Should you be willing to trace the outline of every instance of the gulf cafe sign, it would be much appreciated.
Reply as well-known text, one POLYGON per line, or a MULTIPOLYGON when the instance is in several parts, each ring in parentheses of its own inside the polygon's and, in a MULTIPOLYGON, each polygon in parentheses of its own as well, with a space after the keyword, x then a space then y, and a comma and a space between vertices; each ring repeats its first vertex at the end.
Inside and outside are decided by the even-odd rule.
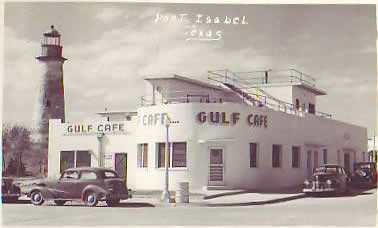
MULTIPOLYGON (((198 112, 195 117, 197 123, 200 124, 206 124, 206 123, 214 125, 214 124, 223 125, 236 125, 240 120, 242 118, 240 112, 225 113, 227 112, 198 112)), ((153 114, 146 114, 139 117, 139 121, 142 126, 151 126, 162 125, 164 124, 164 120, 168 113, 155 113, 153 114)), ((245 121, 249 126, 259 128, 268 128, 268 116, 259 114, 250 113, 245 117, 245 121)), ((170 116, 170 118, 175 120, 174 116, 170 116)))
POLYGON ((119 133, 121 134, 125 132, 125 124, 122 122, 106 122, 104 123, 97 123, 77 124, 69 124, 65 126, 64 136, 65 135, 75 135, 94 134, 100 133, 109 134, 115 134, 119 133))

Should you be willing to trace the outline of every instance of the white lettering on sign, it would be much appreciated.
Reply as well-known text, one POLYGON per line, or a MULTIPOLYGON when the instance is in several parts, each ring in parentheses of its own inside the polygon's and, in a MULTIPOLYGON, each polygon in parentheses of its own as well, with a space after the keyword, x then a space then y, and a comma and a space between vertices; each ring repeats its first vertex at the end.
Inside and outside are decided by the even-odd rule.
POLYGON ((248 25, 247 17, 244 15, 231 16, 229 15, 216 15, 194 14, 180 13, 182 14, 172 14, 156 13, 154 20, 154 24, 174 24, 181 25, 185 26, 185 40, 190 41, 190 40, 205 41, 217 41, 223 39, 223 31, 219 29, 220 25, 234 26, 237 27, 248 25))
POLYGON ((144 126, 151 126, 164 125, 164 121, 167 115, 167 113, 156 113, 152 114, 147 114, 139 116, 139 123, 144 126))
POLYGON ((75 134, 81 134, 102 133, 122 133, 125 131, 124 127, 124 123, 113 122, 109 122, 107 123, 86 124, 70 124, 66 126, 65 133, 66 134, 70 135, 75 134))

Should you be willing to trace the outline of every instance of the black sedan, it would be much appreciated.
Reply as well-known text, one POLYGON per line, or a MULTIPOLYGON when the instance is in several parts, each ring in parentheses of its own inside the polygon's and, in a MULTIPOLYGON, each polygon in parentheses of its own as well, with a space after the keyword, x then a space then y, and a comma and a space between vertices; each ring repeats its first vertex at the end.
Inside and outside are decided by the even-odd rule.
POLYGON ((106 201, 108 206, 117 206, 121 199, 127 199, 132 197, 131 190, 127 189, 125 179, 119 178, 116 172, 109 169, 84 167, 86 168, 74 168, 68 169, 63 172, 58 180, 43 181, 35 185, 30 191, 28 195, 31 199, 31 202, 35 205, 41 205, 45 200, 52 199, 58 205, 62 205, 69 201, 77 200, 84 201, 87 206, 96 206, 99 201, 106 201))
POLYGON ((315 169, 311 178, 304 181, 304 185, 303 192, 311 194, 312 193, 333 193, 337 194, 342 193, 346 193, 348 190, 348 186, 350 179, 343 167, 337 165, 329 164, 325 164, 315 169))
POLYGON ((10 177, 2 177, 2 202, 13 202, 17 201, 20 196, 21 196, 21 192, 20 187, 16 186, 15 182, 14 184, 14 179, 10 177))

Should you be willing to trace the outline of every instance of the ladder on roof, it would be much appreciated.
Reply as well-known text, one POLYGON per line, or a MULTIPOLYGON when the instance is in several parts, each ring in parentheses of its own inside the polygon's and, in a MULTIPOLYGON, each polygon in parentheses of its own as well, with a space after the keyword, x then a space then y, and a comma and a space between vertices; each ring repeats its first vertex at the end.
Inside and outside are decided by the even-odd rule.
POLYGON ((241 78, 241 76, 236 73, 227 69, 225 70, 213 71, 209 71, 208 78, 211 80, 216 81, 221 83, 221 86, 225 87, 235 92, 243 101, 249 105, 256 106, 266 106, 272 108, 276 108, 282 106, 291 106, 287 108, 291 108, 292 105, 285 102, 273 96, 257 85, 262 83, 255 83, 260 79, 256 78, 249 78, 245 79, 241 78))

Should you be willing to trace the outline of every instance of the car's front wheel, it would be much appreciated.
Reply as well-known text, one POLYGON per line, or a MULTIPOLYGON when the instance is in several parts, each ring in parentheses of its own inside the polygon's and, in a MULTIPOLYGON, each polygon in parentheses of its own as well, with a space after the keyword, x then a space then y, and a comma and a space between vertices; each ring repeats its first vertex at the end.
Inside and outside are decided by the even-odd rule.
POLYGON ((43 196, 41 192, 37 190, 37 191, 32 192, 31 195, 31 203, 34 205, 42 205, 44 201, 44 200, 43 196))
POLYGON ((54 200, 54 203, 59 206, 61 206, 65 204, 67 202, 64 200, 54 200))
POLYGON ((93 207, 97 205, 98 201, 97 196, 94 192, 90 191, 86 193, 85 192, 84 201, 87 206, 91 206, 93 207))
POLYGON ((106 204, 110 207, 115 207, 119 205, 120 199, 112 199, 110 200, 106 200, 106 204))

